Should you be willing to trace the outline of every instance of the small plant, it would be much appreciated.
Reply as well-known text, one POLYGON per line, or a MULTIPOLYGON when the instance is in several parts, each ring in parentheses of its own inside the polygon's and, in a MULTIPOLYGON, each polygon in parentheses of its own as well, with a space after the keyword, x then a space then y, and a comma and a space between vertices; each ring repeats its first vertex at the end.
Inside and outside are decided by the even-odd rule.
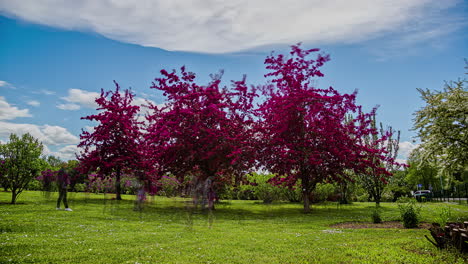
POLYGON ((405 228, 414 228, 418 226, 419 222, 420 215, 420 211, 421 207, 416 205, 415 201, 411 201, 407 203, 403 203, 398 205, 400 212, 401 217, 405 228))
POLYGON ((443 207, 445 208, 441 208, 438 219, 438 224, 439 222, 440 226, 444 227, 449 220, 452 216, 451 209, 450 207, 443 207))
POLYGON ((380 210, 377 208, 375 208, 372 212, 371 216, 372 222, 377 224, 378 223, 382 223, 382 219, 380 210))

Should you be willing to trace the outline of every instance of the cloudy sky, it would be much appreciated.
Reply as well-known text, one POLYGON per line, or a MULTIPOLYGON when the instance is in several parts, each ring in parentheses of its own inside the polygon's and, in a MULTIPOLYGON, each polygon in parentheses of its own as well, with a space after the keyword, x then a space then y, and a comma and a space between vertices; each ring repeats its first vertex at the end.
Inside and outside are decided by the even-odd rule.
POLYGON ((247 73, 247 81, 252 84, 265 84, 263 60, 271 51, 286 52, 290 45, 301 41, 306 48, 320 48, 331 55, 332 60, 324 67, 325 78, 317 81, 317 85, 323 87, 331 86, 344 93, 359 91, 358 102, 368 110, 378 105, 378 119, 386 125, 390 125, 402 132, 400 159, 405 159, 418 142, 412 129, 412 113, 423 105, 415 88, 441 89, 446 81, 464 77, 464 60, 467 56, 468 38, 467 21, 468 3, 462 0, 354 0, 294 0, 229 0, 175 0, 169 1, 147 0, 134 1, 126 0, 24 0, 20 1, 0 0, 0 140, 5 143, 10 133, 31 133, 45 144, 47 154, 55 155, 65 160, 73 158, 81 129, 89 130, 94 124, 79 118, 96 112, 94 100, 101 88, 112 89, 114 79, 124 88, 131 88, 137 96, 136 104, 143 104, 146 99, 158 104, 164 103, 164 97, 148 88, 161 69, 171 69, 186 65, 189 70, 197 73, 201 83, 207 83, 210 74, 225 69, 224 81, 237 80, 247 73))

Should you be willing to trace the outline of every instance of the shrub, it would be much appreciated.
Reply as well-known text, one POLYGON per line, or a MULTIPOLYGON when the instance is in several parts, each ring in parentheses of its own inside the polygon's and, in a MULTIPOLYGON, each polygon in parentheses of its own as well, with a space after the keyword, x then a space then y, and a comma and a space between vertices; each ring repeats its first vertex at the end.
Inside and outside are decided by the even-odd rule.
POLYGON ((86 185, 83 183, 79 183, 74 185, 74 189, 72 189, 76 192, 84 192, 86 189, 86 185))
POLYGON ((284 187, 283 192, 283 196, 290 202, 301 202, 302 200, 302 193, 300 184, 296 184, 293 188, 290 188, 284 187))
POLYGON ((376 208, 372 211, 371 218, 373 223, 382 223, 381 213, 379 209, 377 208, 376 208))
POLYGON ((393 193, 389 192, 391 191, 385 190, 382 194, 381 198, 381 202, 393 202, 393 193))
POLYGON ((27 190, 38 191, 43 190, 43 186, 41 182, 38 180, 34 179, 32 180, 28 183, 27 190))
POLYGON ((261 200, 265 203, 270 203, 274 201, 281 200, 283 197, 283 193, 284 189, 279 186, 275 186, 269 183, 268 180, 274 176, 270 174, 262 174, 252 173, 247 176, 247 178, 251 185, 244 185, 246 190, 251 190, 253 194, 257 199, 261 200))
POLYGON ((254 194, 252 186, 248 185, 240 185, 239 187, 234 190, 233 198, 237 198, 239 200, 256 200, 258 199, 254 194))
POLYGON ((416 204, 413 199, 412 201, 411 201, 407 203, 402 203, 398 205, 400 212, 401 217, 405 228, 414 228, 418 226, 420 215, 420 211, 421 207, 416 205, 416 204))
POLYGON ((438 219, 438 223, 443 227, 445 226, 448 221, 449 223, 449 221, 452 216, 451 212, 451 208, 449 207, 443 207, 440 212, 439 215, 438 219))
POLYGON ((337 189, 335 185, 328 183, 321 183, 317 184, 315 189, 313 192, 313 197, 312 201, 315 202, 322 202, 327 200, 332 201, 336 201, 338 197, 337 196, 337 189))

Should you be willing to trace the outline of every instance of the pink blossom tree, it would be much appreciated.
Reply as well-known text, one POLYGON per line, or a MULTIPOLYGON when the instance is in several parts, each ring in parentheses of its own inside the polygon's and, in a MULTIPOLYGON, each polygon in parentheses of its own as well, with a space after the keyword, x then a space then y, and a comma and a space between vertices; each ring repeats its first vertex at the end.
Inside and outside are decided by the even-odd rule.
POLYGON ((116 199, 121 201, 121 186, 120 179, 123 172, 128 171, 139 170, 141 157, 142 156, 140 122, 137 121, 137 115, 139 111, 139 106, 132 105, 134 94, 127 89, 121 94, 119 84, 114 81, 116 87, 115 91, 109 91, 105 92, 102 88, 100 97, 96 99, 98 114, 82 117, 82 119, 99 122, 92 132, 82 131, 80 138, 82 142, 77 146, 84 149, 77 158, 80 162, 80 168, 83 173, 87 174, 88 172, 95 171, 100 175, 115 176, 116 192, 116 199))
POLYGON ((148 117, 149 124, 148 131, 145 137, 149 147, 149 151, 157 164, 161 174, 170 173, 180 180, 188 175, 192 175, 197 186, 202 185, 204 190, 203 199, 208 201, 208 207, 212 209, 216 183, 225 182, 237 172, 248 169, 254 161, 252 147, 248 142, 252 139, 250 127, 253 121, 251 111, 253 107, 252 103, 255 93, 247 88, 244 77, 243 81, 232 82, 232 90, 221 86, 221 74, 211 76, 212 80, 207 86, 202 86, 196 83, 194 73, 188 72, 182 67, 180 73, 173 72, 161 71, 162 77, 156 79, 151 88, 162 91, 167 98, 167 102, 164 107, 153 106, 153 114, 148 117))
POLYGON ((314 59, 309 58, 310 54, 320 49, 302 50, 299 45, 293 45, 289 57, 271 55, 265 59, 266 68, 271 71, 264 77, 271 77, 271 83, 263 88, 263 93, 266 98, 265 102, 260 105, 258 112, 260 119, 258 126, 258 156, 260 163, 264 168, 277 175, 269 181, 276 184, 285 183, 291 186, 300 181, 301 185, 305 212, 310 212, 310 194, 318 183, 325 181, 336 181, 351 180, 349 170, 356 173, 368 171, 370 167, 377 175, 391 175, 381 164, 385 159, 385 149, 380 147, 379 142, 384 141, 385 137, 379 138, 372 146, 363 141, 366 136, 378 134, 375 128, 371 127, 371 117, 375 110, 370 113, 363 113, 360 106, 356 105, 356 93, 350 94, 341 94, 331 87, 327 89, 320 89, 313 86, 313 77, 321 77, 325 75, 319 69, 329 60, 329 56, 320 54, 314 59))

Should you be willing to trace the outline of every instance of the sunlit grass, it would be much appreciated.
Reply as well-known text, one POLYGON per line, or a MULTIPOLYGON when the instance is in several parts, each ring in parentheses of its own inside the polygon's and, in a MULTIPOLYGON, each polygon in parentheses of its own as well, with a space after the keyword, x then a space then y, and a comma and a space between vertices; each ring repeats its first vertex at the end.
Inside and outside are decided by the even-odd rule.
MULTIPOLYGON (((75 211, 69 212, 55 210, 56 193, 47 199, 41 192, 26 192, 20 196, 18 205, 0 204, 0 263, 219 263, 465 263, 466 259, 453 252, 439 251, 423 237, 430 232, 424 229, 333 229, 332 224, 350 221, 369 221, 374 203, 357 203, 339 206, 335 203, 313 205, 312 214, 302 214, 302 204, 280 203, 267 205, 256 201, 224 201, 216 206, 216 210, 210 213, 191 209, 189 199, 156 197, 148 202, 142 212, 134 211, 134 196, 123 195, 124 201, 110 200, 111 196, 77 193, 70 193, 70 207, 75 211)), ((468 220, 468 205, 425 203, 422 209, 422 220, 426 222, 436 221, 442 206, 452 207, 453 220, 468 220)), ((383 221, 399 220, 398 205, 383 203, 382 208, 383 221)), ((0 201, 7 203, 10 193, 0 192, 0 201)))

